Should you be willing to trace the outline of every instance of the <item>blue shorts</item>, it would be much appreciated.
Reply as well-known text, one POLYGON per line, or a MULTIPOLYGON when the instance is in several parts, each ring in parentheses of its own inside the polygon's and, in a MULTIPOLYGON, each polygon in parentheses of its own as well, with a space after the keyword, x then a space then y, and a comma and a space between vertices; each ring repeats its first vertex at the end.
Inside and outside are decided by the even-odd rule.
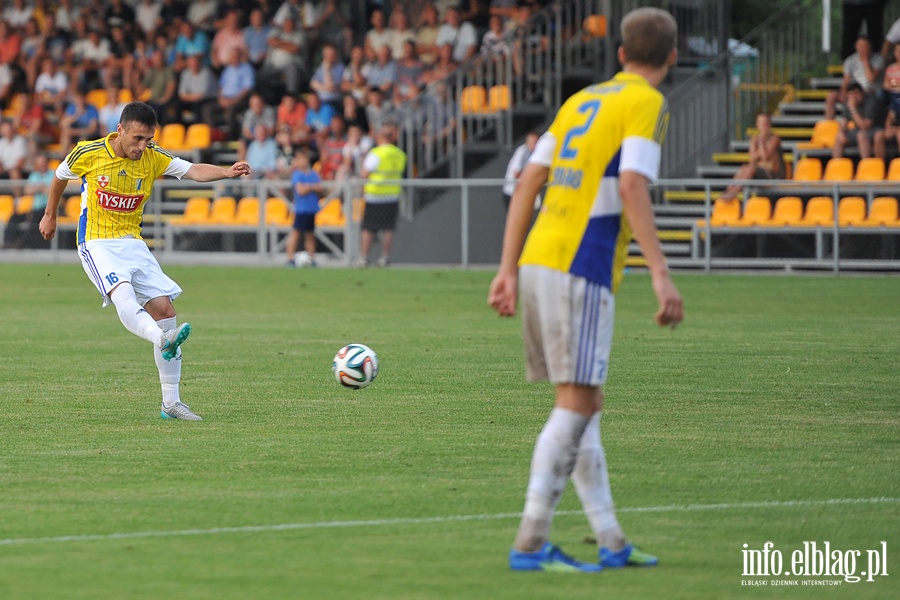
POLYGON ((302 232, 314 232, 315 228, 315 213, 297 213, 294 218, 293 229, 302 232))

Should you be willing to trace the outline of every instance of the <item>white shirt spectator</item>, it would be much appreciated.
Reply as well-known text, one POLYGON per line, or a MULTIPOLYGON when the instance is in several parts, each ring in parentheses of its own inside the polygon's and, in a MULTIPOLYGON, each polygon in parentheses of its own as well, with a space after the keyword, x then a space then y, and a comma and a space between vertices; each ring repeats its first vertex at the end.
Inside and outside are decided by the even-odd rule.
POLYGON ((505 182, 502 188, 502 192, 509 196, 513 195, 517 182, 518 178, 523 170, 531 154, 531 152, 526 144, 521 144, 515 151, 508 163, 504 178, 505 182))
POLYGON ((209 30, 212 26, 216 16, 217 4, 214 0, 193 0, 190 4, 186 16, 186 20, 195 26, 195 28, 203 30, 209 30))
POLYGON ((459 63, 466 59, 469 53, 470 48, 478 46, 478 42, 476 30, 472 24, 464 21, 456 28, 446 23, 441 26, 438 33, 436 44, 439 47, 446 44, 452 44, 454 48, 453 53, 453 60, 459 63))
POLYGON ((26 24, 30 21, 33 15, 33 8, 26 3, 19 8, 12 6, 8 6, 3 12, 3 20, 7 22, 12 28, 24 28, 26 24))
POLYGON ((900 44, 900 18, 898 18, 891 26, 886 35, 885 40, 893 44, 900 44))
MULTIPOLYGON (((873 91, 873 86, 880 82, 876 81, 869 81, 867 77, 865 68, 862 61, 856 52, 845 60, 843 64, 843 72, 850 75, 852 81, 858 82, 863 88, 865 92, 869 93, 873 91)), ((870 56, 870 65, 872 69, 878 72, 883 72, 884 68, 884 61, 881 55, 873 52, 870 56)))
POLYGON ((160 0, 143 0, 135 7, 135 19, 141 30, 146 34, 153 32, 156 28, 157 21, 161 15, 162 4, 160 0))
POLYGON ((65 92, 68 87, 68 79, 65 73, 60 70, 53 74, 42 72, 37 78, 35 82, 35 92, 38 94, 48 93, 52 95, 56 95, 65 92))
POLYGON ((20 168, 23 162, 28 156, 28 151, 26 139, 22 136, 16 133, 10 138, 0 138, 0 162, 5 170, 20 168))

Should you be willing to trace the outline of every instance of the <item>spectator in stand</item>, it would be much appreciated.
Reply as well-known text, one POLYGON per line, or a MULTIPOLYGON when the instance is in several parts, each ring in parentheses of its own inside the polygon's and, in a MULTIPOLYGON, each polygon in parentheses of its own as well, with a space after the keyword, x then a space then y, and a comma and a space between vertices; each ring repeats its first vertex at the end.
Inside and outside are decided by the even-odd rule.
POLYGON ((892 55, 893 49, 896 45, 900 45, 900 18, 898 18, 891 26, 885 37, 881 52, 882 56, 886 64, 892 55))
POLYGON ((211 69, 203 65, 200 55, 189 55, 186 60, 186 68, 182 73, 178 85, 178 96, 179 112, 181 120, 188 123, 193 122, 211 123, 215 120, 212 112, 216 106, 217 80, 211 69), (189 117, 186 113, 190 113, 189 117))
POLYGON ((837 104, 846 102, 848 97, 848 86, 853 82, 858 84, 866 94, 874 93, 881 79, 881 74, 884 69, 884 62, 880 55, 872 53, 869 40, 864 37, 859 37, 856 42, 856 52, 845 60, 843 64, 843 76, 840 89, 830 92, 826 98, 825 119, 831 119, 835 117, 837 104))
POLYGON ((366 75, 369 69, 365 62, 363 46, 352 46, 350 53, 350 61, 344 70, 341 84, 341 88, 345 95, 349 94, 354 96, 359 101, 364 101, 368 85, 366 75))
POLYGON ((135 9, 135 22, 138 28, 137 33, 139 37, 145 37, 150 36, 160 27, 165 23, 161 18, 163 5, 160 0, 140 0, 135 9))
POLYGON ((192 0, 189 4, 186 15, 186 20, 195 28, 200 31, 207 33, 214 31, 214 23, 216 15, 217 5, 217 0, 192 0))
POLYGON ((389 38, 388 43, 391 49, 391 53, 393 60, 398 61, 404 57, 406 43, 409 42, 415 44, 416 39, 415 32, 409 28, 407 13, 395 9, 391 15, 388 33, 389 38))
POLYGON ((347 137, 347 141, 342 150, 342 164, 336 176, 336 180, 342 180, 348 177, 355 176, 359 176, 363 161, 366 155, 374 145, 374 141, 370 136, 366 134, 366 129, 355 123, 348 126, 347 137))
POLYGON ((273 179, 277 177, 278 162, 277 164, 278 148, 276 142, 264 125, 257 125, 253 131, 253 140, 247 145, 246 156, 246 162, 251 166, 252 178, 257 179, 273 179))
POLYGON ((219 77, 219 91, 217 101, 219 108, 223 109, 229 139, 237 140, 241 133, 239 120, 249 104, 249 98, 256 85, 256 73, 245 57, 241 50, 235 50, 232 55, 231 60, 222 71, 219 77))
POLYGON ((289 17, 293 19, 298 23, 301 23, 302 11, 301 0, 284 0, 278 7, 271 19, 272 25, 275 27, 282 27, 284 19, 289 17))
POLYGON ((886 162, 887 160, 887 144, 892 141, 896 147, 900 141, 900 96, 894 96, 889 104, 884 129, 875 133, 874 140, 874 155, 886 162))
POLYGON ((296 267, 295 256, 298 243, 303 237, 304 250, 301 255, 300 265, 315 266, 314 258, 316 249, 315 228, 315 216, 319 209, 319 199, 324 192, 320 176, 311 167, 311 159, 307 152, 301 149, 296 152, 293 164, 294 169, 291 176, 291 180, 294 202, 294 223, 286 244, 286 267, 296 267))
POLYGON ((437 59, 437 47, 436 43, 439 30, 437 11, 433 4, 429 3, 422 8, 419 23, 416 29, 416 47, 418 55, 424 64, 429 67, 435 63, 437 59))
POLYGON ((43 46, 44 40, 40 30, 36 19, 31 19, 25 26, 19 54, 17 62, 23 70, 25 74, 26 86, 28 90, 33 90, 38 70, 40 58, 43 53, 43 46))
MULTIPOLYGON (((749 147, 749 162, 741 166, 734 176, 734 180, 769 179, 784 179, 786 170, 783 155, 783 151, 781 138, 772 132, 770 115, 761 112, 756 119, 757 133, 751 137, 749 147)), ((722 195, 722 199, 729 201, 735 199, 744 184, 733 184, 728 187, 722 195)))
POLYGON ((337 0, 325 0, 322 10, 312 27, 313 31, 317 32, 318 42, 333 44, 339 51, 341 57, 349 56, 353 41, 353 32, 351 22, 342 11, 340 4, 337 0))
POLYGON ((536 31, 529 32, 528 24, 538 7, 529 3, 520 3, 514 18, 507 23, 507 30, 516 31, 520 34, 514 43, 513 62, 514 72, 518 74, 524 74, 535 77, 541 77, 547 65, 543 64, 545 51, 549 46, 549 37, 536 31))
POLYGON ((505 19, 513 18, 517 10, 519 4, 519 0, 491 0, 489 3, 489 11, 491 15, 498 15, 505 19))
POLYGON ((517 147, 507 165, 505 176, 505 182, 502 188, 502 198, 505 209, 508 211, 511 199, 518 181, 527 162, 533 152, 539 137, 536 132, 531 131, 526 134, 525 142, 517 147))
POLYGON ((243 32, 240 28, 240 13, 236 10, 232 10, 228 12, 223 20, 222 26, 216 33, 212 41, 210 51, 210 56, 212 67, 217 70, 221 70, 227 62, 232 52, 236 49, 241 49, 244 53, 249 55, 243 32))
POLYGON ((126 32, 129 39, 133 39, 134 35, 134 27, 136 15, 132 7, 120 0, 109 0, 109 4, 106 8, 104 16, 107 31, 111 32, 113 28, 122 28, 126 32))
POLYGON ((203 57, 203 61, 205 65, 210 65, 210 43, 208 35, 201 29, 196 28, 190 21, 182 21, 180 25, 179 34, 175 40, 174 51, 175 56, 174 65, 175 70, 179 72, 183 70, 187 56, 196 55, 203 57))
POLYGON ((121 96, 117 88, 113 87, 106 89, 107 103, 98 110, 98 119, 100 126, 100 133, 103 135, 116 131, 123 110, 127 103, 121 100, 121 96))
POLYGON ((887 0, 842 0, 842 33, 841 56, 843 60, 851 55, 854 48, 854 42, 860 34, 860 26, 864 20, 866 24, 867 37, 872 43, 872 47, 877 49, 881 47, 883 31, 884 9, 887 0))
POLYGON ((364 41, 364 47, 366 58, 369 62, 373 62, 377 60, 378 54, 378 50, 382 47, 390 44, 390 31, 385 27, 386 23, 384 12, 379 9, 372 11, 370 22, 372 26, 366 34, 364 41))
POLYGON ((270 33, 269 40, 270 49, 260 71, 260 80, 267 83, 270 79, 283 79, 286 93, 294 95, 298 95, 306 88, 308 75, 306 63, 304 58, 307 48, 306 34, 296 26, 296 19, 291 16, 285 16, 280 27, 274 27, 270 33))
POLYGON ((503 18, 498 14, 493 14, 489 20, 489 29, 483 36, 480 49, 482 56, 491 61, 502 61, 512 53, 512 43, 505 30, 503 18))
POLYGON ((354 125, 359 126, 363 132, 368 132, 368 124, 364 108, 360 106, 360 104, 354 96, 350 94, 345 94, 343 98, 342 107, 342 116, 348 128, 354 125))
POLYGON ((324 131, 319 144, 319 159, 322 178, 326 180, 330 180, 334 179, 343 161, 343 149, 347 142, 347 134, 345 124, 342 117, 336 113, 331 119, 328 128, 324 131))
POLYGON ((459 5, 460 13, 460 19, 473 25, 478 33, 482 34, 487 31, 489 25, 490 9, 489 11, 490 0, 461 0, 459 5))
POLYGON ((129 87, 132 81, 134 62, 134 49, 133 36, 126 37, 125 30, 121 27, 115 27, 111 29, 110 56, 107 60, 105 66, 106 77, 104 82, 106 87, 114 85, 120 87, 129 87))
POLYGON ((261 127, 264 129, 267 137, 273 137, 276 125, 276 111, 274 107, 266 105, 262 96, 258 93, 252 93, 249 98, 248 107, 242 118, 240 146, 239 151, 239 160, 243 160, 249 144, 255 139, 257 130, 261 127))
POLYGON ((369 135, 375 137, 376 132, 380 131, 387 123, 387 116, 392 107, 390 101, 385 95, 381 89, 377 87, 371 87, 368 92, 365 110, 366 118, 369 125, 369 135))
POLYGON ((69 86, 69 81, 65 73, 57 69, 57 66, 51 58, 43 58, 41 65, 41 71, 36 80, 34 90, 38 97, 39 101, 46 109, 51 110, 56 114, 60 112, 66 97, 69 86))
POLYGON ((55 22, 60 29, 69 34, 74 31, 75 23, 80 16, 81 11, 81 7, 73 6, 71 0, 59 0, 58 5, 54 13, 55 22))
POLYGON ((44 214, 48 199, 47 191, 55 173, 55 169, 50 169, 47 156, 42 153, 34 154, 34 163, 32 171, 27 177, 28 185, 24 188, 24 193, 32 196, 32 206, 30 211, 12 215, 7 224, 5 232, 4 249, 23 248, 31 238, 37 237, 39 224, 44 214))
POLYGON ((164 54, 157 48, 152 55, 150 68, 144 74, 138 90, 138 97, 146 97, 146 103, 152 107, 156 113, 160 126, 173 121, 175 109, 177 105, 177 80, 175 72, 166 62, 164 54))
POLYGON ((861 85, 854 81, 847 87, 847 99, 844 105, 844 114, 841 120, 842 126, 836 138, 832 156, 836 158, 843 156, 845 148, 854 145, 858 146, 861 159, 873 156, 873 147, 875 135, 882 129, 882 124, 886 122, 886 107, 876 93, 865 93, 861 85))
POLYGON ((49 58, 59 65, 65 64, 67 51, 70 45, 70 38, 67 32, 58 26, 55 18, 53 14, 49 14, 45 16, 42 28, 43 43, 42 50, 39 56, 41 62, 45 58, 49 58))
POLYGON ((445 12, 443 25, 440 27, 436 43, 438 47, 448 44, 453 45, 453 60, 458 63, 462 63, 475 54, 478 48, 478 37, 474 26, 470 23, 461 20, 459 8, 450 6, 445 12))
POLYGON ((394 87, 394 104, 398 105, 409 100, 418 94, 419 87, 422 83, 422 79, 425 72, 424 64, 418 58, 414 41, 408 39, 405 44, 405 49, 403 58, 397 62, 396 71, 397 75, 396 84, 394 87))
POLYGON ((893 55, 894 61, 886 68, 882 86, 886 99, 887 104, 891 104, 893 100, 900 97, 900 43, 893 45, 893 55))
POLYGON ((26 93, 24 102, 17 113, 13 116, 14 128, 25 137, 27 142, 28 154, 31 158, 36 156, 41 148, 56 141, 57 136, 54 127, 47 118, 44 108, 36 99, 36 94, 26 93))
POLYGON ((76 91, 60 120, 60 142, 64 152, 68 153, 74 143, 82 139, 94 139, 100 135, 99 126, 99 114, 97 108, 87 103, 83 93, 76 91))
POLYGON ((13 70, 7 62, 0 61, 0 109, 6 108, 9 104, 11 100, 15 81, 13 70))
POLYGON ((336 112, 340 110, 343 95, 340 88, 344 71, 344 64, 340 61, 337 49, 332 43, 326 43, 322 49, 322 61, 316 70, 310 82, 310 86, 322 102, 331 105, 336 112))
POLYGON ((25 178, 25 165, 29 155, 26 139, 17 132, 12 122, 4 119, 0 124, 0 179, 9 180, 21 180, 25 178))
MULTIPOLYGON (((292 145, 299 145, 307 143, 309 131, 305 123, 307 112, 307 106, 293 95, 285 94, 282 99, 277 109, 276 116, 276 126, 279 131, 283 131, 286 127, 290 134, 290 140, 292 145)), ((289 153, 288 164, 293 160, 293 151, 289 153)))
POLYGON ((426 120, 422 141, 426 144, 442 145, 454 136, 456 128, 456 103, 449 95, 446 83, 442 81, 438 81, 430 86, 426 95, 427 101, 425 114, 426 120))
POLYGON ((22 0, 13 0, 12 4, 6 7, 3 11, 2 16, 2 20, 9 24, 10 27, 17 29, 24 28, 28 21, 33 18, 33 8, 22 0))
POLYGON ((283 125, 278 127, 275 136, 275 140, 277 148, 276 163, 276 174, 278 179, 286 179, 290 178, 294 153, 300 147, 293 144, 291 140, 292 135, 292 131, 289 126, 283 125))
POLYGON ((443 80, 455 71, 458 65, 452 58, 453 52, 453 46, 450 44, 446 44, 439 47, 437 62, 423 75, 423 81, 430 85, 443 80))
POLYGON ((21 50, 22 39, 19 33, 4 21, 0 20, 0 63, 9 65, 11 66, 15 64, 21 50))
POLYGON ((331 120, 335 113, 333 107, 328 104, 322 103, 316 93, 310 93, 306 95, 307 113, 305 122, 309 132, 310 142, 314 144, 317 153, 321 153, 321 148, 318 143, 327 135, 331 120))
POLYGON ((367 78, 370 87, 379 87, 388 99, 393 96, 393 90, 397 77, 397 71, 396 64, 391 58, 391 49, 387 44, 377 50, 377 60, 368 71, 367 78))
POLYGON ((248 26, 243 31, 245 44, 247 48, 249 61, 256 69, 260 68, 265 60, 268 52, 268 40, 272 27, 265 20, 262 10, 256 8, 250 13, 248 26))
MULTIPOLYGON (((104 73, 104 67, 108 60, 112 57, 109 39, 102 37, 97 29, 92 29, 87 32, 86 38, 80 38, 75 41, 71 48, 72 63, 75 67, 75 75, 74 79, 81 91, 85 91, 102 87, 108 80, 104 73)), ((76 30, 81 27, 77 24, 83 21, 79 20, 76 24, 76 30)))

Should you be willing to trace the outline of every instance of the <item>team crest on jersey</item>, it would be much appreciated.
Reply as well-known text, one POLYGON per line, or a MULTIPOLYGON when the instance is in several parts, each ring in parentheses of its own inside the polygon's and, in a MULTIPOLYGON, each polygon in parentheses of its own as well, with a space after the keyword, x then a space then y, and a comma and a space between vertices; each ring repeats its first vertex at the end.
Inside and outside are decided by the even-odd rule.
POLYGON ((97 177, 97 181, 98 185, 102 188, 106 188, 109 184, 109 177, 105 175, 101 175, 97 177))

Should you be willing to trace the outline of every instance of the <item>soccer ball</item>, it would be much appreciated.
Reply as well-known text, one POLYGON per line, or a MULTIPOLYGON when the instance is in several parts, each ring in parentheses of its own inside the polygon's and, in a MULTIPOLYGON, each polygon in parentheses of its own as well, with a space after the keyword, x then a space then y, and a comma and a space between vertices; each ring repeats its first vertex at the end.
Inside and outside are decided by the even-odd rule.
POLYGON ((360 389, 366 387, 372 383, 378 375, 379 365, 377 356, 371 348, 363 344, 353 343, 343 347, 336 354, 333 361, 333 373, 336 379, 342 386, 353 389, 360 389))

